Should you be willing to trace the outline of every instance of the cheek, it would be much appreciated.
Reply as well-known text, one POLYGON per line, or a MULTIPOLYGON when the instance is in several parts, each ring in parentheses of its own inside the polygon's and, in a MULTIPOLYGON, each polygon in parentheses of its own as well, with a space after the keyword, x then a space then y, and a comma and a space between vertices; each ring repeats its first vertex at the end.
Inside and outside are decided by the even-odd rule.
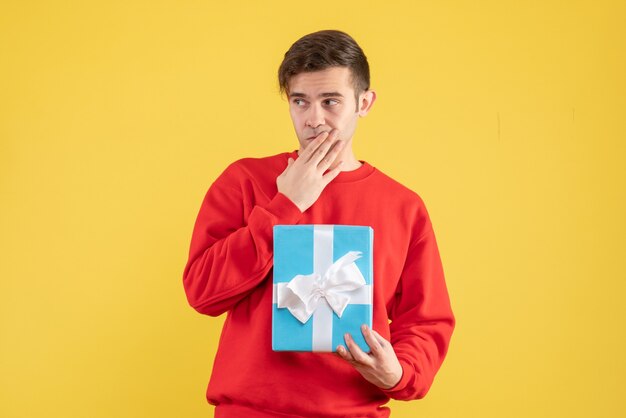
POLYGON ((330 126, 334 128, 341 129, 346 126, 346 122, 349 120, 343 114, 339 114, 331 112, 329 112, 326 116, 326 123, 330 126))
POLYGON ((339 117, 335 118, 336 123, 345 129, 349 129, 353 124, 354 119, 352 115, 348 115, 344 114, 339 117))
POLYGON ((301 118, 297 113, 292 111, 290 114, 292 122, 295 128, 298 129, 301 127, 301 118))
POLYGON ((342 121, 342 131, 346 134, 351 137, 354 133, 356 129, 356 120, 353 115, 349 117, 345 118, 342 121))

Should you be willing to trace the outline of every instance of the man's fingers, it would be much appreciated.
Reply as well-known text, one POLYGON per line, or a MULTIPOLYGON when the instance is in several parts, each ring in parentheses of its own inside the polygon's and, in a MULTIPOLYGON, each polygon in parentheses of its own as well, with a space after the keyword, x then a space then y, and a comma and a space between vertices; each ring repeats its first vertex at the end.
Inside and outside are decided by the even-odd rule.
POLYGON ((326 171, 334 161, 338 159, 340 147, 336 149, 332 146, 337 142, 338 131, 334 130, 331 134, 324 132, 308 143, 300 153, 298 159, 294 161, 288 160, 288 164, 284 171, 277 178, 277 189, 287 196, 303 212, 316 202, 321 192, 340 172, 340 168, 326 171), (319 164, 324 160, 324 164, 319 164))
POLYGON ((314 139, 310 141, 308 145, 302 152, 300 156, 304 161, 308 161, 315 152, 326 140, 330 133, 331 132, 323 132, 314 139))
POLYGON ((337 130, 333 130, 314 151, 307 161, 316 166, 318 166, 323 159, 329 154, 331 147, 337 139, 338 132, 337 130))
POLYGON ((340 345, 340 346, 337 347, 337 352, 341 358, 342 357, 345 360, 350 362, 354 362, 354 359, 350 353, 345 347, 340 345))
POLYGON ((336 167, 324 174, 322 178, 324 182, 324 187, 329 184, 332 180, 338 176, 341 171, 341 169, 343 165, 343 161, 340 161, 336 167))
POLYGON ((376 331, 372 329, 371 330, 371 331, 374 336, 378 341, 381 347, 385 347, 388 343, 389 344, 391 343, 383 337, 376 331))
POLYGON ((360 347, 355 343, 350 334, 345 334, 344 337, 347 346, 350 353, 356 362, 366 365, 372 365, 373 359, 369 355, 362 351, 360 347))
POLYGON ((332 164, 336 160, 338 156, 345 146, 346 142, 342 140, 336 140, 332 145, 332 147, 325 155, 323 159, 319 162, 318 167, 324 173, 332 164))
POLYGON ((377 357, 381 355, 383 351, 382 347, 379 341, 373 333, 371 329, 365 325, 361 326, 362 332, 366 342, 370 348, 373 355, 377 357))
POLYGON ((335 140, 332 132, 317 148, 312 154, 307 162, 316 166, 324 159, 329 152, 335 140))
POLYGON ((294 160, 292 158, 288 158, 287 167, 285 167, 285 168, 279 177, 284 177, 286 174, 290 169, 293 164, 294 160))

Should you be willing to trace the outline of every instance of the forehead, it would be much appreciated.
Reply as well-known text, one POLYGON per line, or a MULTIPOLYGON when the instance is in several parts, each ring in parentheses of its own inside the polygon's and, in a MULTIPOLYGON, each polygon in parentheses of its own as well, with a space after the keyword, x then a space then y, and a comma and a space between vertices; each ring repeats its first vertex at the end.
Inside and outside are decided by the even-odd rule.
POLYGON ((333 67, 322 70, 311 72, 306 72, 300 73, 292 77, 289 81, 289 93, 302 93, 306 95, 314 96, 321 93, 337 91, 348 94, 354 91, 352 83, 351 70, 347 67, 333 67))

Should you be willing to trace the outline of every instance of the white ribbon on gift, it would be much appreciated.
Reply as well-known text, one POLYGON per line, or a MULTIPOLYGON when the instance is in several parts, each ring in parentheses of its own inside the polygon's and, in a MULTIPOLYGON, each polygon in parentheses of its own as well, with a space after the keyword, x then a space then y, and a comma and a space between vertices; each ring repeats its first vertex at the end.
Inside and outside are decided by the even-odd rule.
POLYGON ((309 275, 296 275, 290 282, 275 283, 273 299, 278 308, 287 308, 301 323, 305 323, 313 316, 313 351, 332 351, 332 316, 334 311, 340 319, 348 304, 371 304, 371 286, 366 284, 364 277, 354 262, 361 257, 361 253, 356 251, 349 251, 333 263, 333 225, 315 225, 313 253, 314 259, 314 272, 309 275))
POLYGON ((277 302, 278 308, 286 308, 302 323, 306 323, 323 300, 325 299, 337 316, 341 317, 350 300, 350 296, 346 293, 358 289, 366 284, 363 276, 354 261, 361 257, 361 252, 350 251, 333 263, 323 274, 315 273, 308 275, 297 275, 286 285, 278 288, 278 298, 277 302))

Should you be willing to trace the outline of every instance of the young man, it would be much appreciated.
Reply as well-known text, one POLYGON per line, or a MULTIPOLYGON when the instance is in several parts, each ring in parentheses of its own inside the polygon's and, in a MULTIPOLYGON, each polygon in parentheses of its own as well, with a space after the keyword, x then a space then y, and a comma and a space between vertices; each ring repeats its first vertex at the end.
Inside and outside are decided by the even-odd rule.
POLYGON ((382 406, 390 398, 408 400, 425 396, 445 356, 455 324, 433 229, 424 203, 418 195, 353 155, 352 142, 359 117, 366 116, 377 98, 369 83, 369 67, 363 51, 349 35, 339 31, 321 31, 302 37, 288 50, 279 69, 279 85, 289 99, 289 109, 299 144, 299 150, 262 158, 245 158, 230 164, 211 186, 202 203, 193 232, 188 260, 182 277, 189 304, 201 313, 213 316, 228 312, 207 391, 208 402, 216 406, 216 417, 389 417, 389 409, 382 406), (273 226, 279 224, 334 224, 371 226, 374 230, 373 329, 363 326, 361 331, 372 352, 364 353, 348 334, 336 353, 273 352, 271 345, 273 226))

